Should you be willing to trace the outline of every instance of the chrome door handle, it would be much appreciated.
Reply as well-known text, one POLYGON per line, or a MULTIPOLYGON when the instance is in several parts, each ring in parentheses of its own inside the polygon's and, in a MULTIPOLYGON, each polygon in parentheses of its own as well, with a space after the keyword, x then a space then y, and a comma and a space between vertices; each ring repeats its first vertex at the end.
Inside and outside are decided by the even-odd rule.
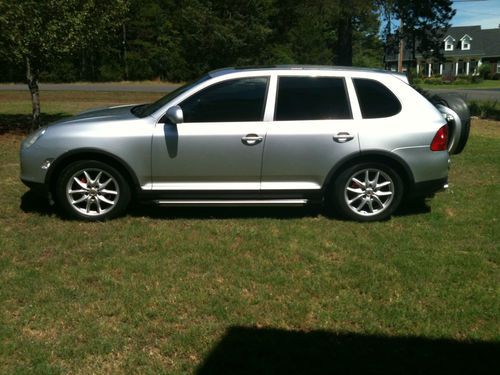
POLYGON ((256 134, 248 134, 240 139, 243 141, 241 142, 247 145, 255 145, 259 143, 263 140, 263 137, 256 134))
POLYGON ((354 136, 347 132, 340 132, 333 136, 333 140, 338 143, 344 143, 352 140, 353 138, 354 140, 354 136))

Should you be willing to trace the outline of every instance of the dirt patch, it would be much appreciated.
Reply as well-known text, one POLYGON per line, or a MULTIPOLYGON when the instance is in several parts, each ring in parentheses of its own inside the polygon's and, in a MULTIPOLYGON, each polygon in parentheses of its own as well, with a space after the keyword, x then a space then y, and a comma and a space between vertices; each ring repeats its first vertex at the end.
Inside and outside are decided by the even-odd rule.
POLYGON ((500 121, 488 120, 477 119, 473 118, 471 124, 471 134, 474 135, 490 137, 496 138, 500 138, 500 121))

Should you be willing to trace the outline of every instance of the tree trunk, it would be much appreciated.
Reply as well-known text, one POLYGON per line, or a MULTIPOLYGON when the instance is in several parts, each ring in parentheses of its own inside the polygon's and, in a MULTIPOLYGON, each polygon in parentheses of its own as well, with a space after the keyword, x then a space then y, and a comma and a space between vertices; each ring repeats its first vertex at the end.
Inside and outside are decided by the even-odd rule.
POLYGON ((416 42, 417 40, 415 32, 412 35, 412 64, 411 66, 415 71, 416 67, 416 42))
POLYGON ((352 46, 353 31, 352 24, 352 15, 349 8, 349 3, 344 0, 341 3, 347 11, 342 14, 338 21, 337 32, 337 57, 337 65, 346 66, 352 66, 353 51, 352 46))
POLYGON ((34 130, 40 127, 40 102, 38 80, 38 74, 37 70, 32 68, 31 63, 29 58, 26 58, 26 74, 27 82, 31 96, 32 104, 32 121, 31 130, 34 130))
POLYGON ((122 42, 123 46, 123 59, 125 71, 125 80, 129 81, 129 74, 127 56, 127 46, 126 27, 124 23, 122 24, 123 32, 123 38, 122 42))

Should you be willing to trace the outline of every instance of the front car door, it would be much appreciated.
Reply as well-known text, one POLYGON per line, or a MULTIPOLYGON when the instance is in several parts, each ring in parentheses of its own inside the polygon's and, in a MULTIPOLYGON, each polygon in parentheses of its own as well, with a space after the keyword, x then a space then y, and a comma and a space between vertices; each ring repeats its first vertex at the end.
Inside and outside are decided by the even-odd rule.
POLYGON ((162 191, 211 191, 216 192, 243 191, 258 192, 260 188, 261 166, 266 129, 263 120, 269 77, 261 75, 251 77, 216 79, 214 83, 208 82, 203 88, 177 103, 183 110, 184 122, 178 124, 158 123, 155 130, 152 148, 152 164, 153 190, 162 191))

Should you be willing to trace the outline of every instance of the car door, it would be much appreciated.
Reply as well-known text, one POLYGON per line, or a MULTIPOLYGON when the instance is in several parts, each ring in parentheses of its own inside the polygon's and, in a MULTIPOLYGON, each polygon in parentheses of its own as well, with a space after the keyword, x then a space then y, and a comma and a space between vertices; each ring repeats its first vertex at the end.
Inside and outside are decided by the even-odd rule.
MULTIPOLYGON (((261 192, 277 190, 293 192, 320 191, 328 174, 334 165, 345 157, 359 152, 357 122, 354 118, 348 95, 348 85, 352 86, 349 91, 353 90, 351 81, 337 76, 319 76, 312 74, 308 75, 282 75, 277 77, 276 101, 273 121, 269 123, 263 159, 261 192)), ((356 108, 356 117, 359 118, 359 108, 356 108)))
POLYGON ((261 167, 264 141, 266 130, 263 121, 269 77, 265 76, 226 79, 212 84, 184 99, 179 105, 183 112, 184 122, 178 124, 160 123, 156 126, 152 148, 152 166, 153 190, 210 191, 258 191, 260 187, 261 167))

